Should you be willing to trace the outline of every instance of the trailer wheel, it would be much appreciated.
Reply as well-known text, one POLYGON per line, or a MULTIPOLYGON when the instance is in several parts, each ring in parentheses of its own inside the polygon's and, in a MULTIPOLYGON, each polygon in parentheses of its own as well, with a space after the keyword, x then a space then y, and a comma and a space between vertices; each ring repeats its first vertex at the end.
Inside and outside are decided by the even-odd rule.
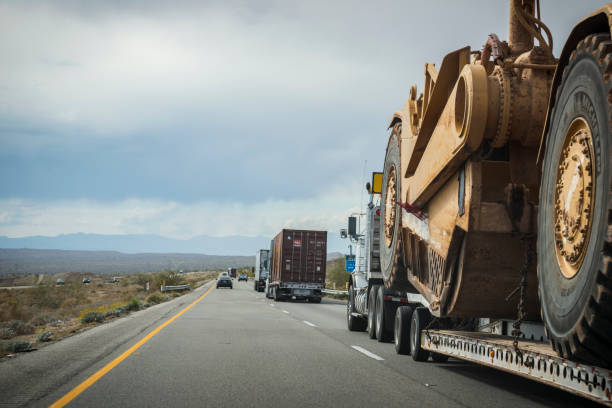
POLYGON ((384 301, 384 289, 383 285, 378 287, 378 292, 376 296, 376 320, 375 325, 376 337, 379 342, 387 342, 391 341, 393 333, 389 327, 391 324, 390 311, 390 307, 389 302, 384 301))
POLYGON ((396 353, 404 355, 410 354, 410 329, 413 310, 410 306, 401 306, 396 309, 394 324, 394 340, 396 353))
POLYGON ((365 331, 367 324, 366 320, 362 318, 352 315, 356 312, 353 286, 349 286, 349 294, 347 302, 347 326, 349 331, 365 331))
POLYGON ((399 138, 401 134, 401 123, 395 123, 389 138, 385 159, 382 189, 380 223, 380 264, 385 286, 390 289, 401 291, 414 291, 408 279, 403 256, 402 238, 400 229, 402 212, 397 203, 402 201, 401 190, 402 171, 400 165, 400 157, 399 138))
POLYGON ((542 317, 553 346, 560 356, 591 363, 612 363, 612 295, 612 222, 611 159, 612 138, 610 124, 612 112, 612 83, 608 78, 612 68, 612 61, 609 55, 612 43, 608 34, 589 35, 577 45, 564 69, 552 112, 544 156, 538 219, 538 275, 542 317))
POLYGON ((410 331, 410 347, 413 360, 418 361, 426 361, 431 353, 427 350, 422 349, 420 341, 422 331, 428 325, 431 320, 431 315, 428 309, 424 307, 417 307, 414 311, 412 315, 410 331))
POLYGON ((379 285, 373 285, 370 289, 368 297, 368 312, 367 331, 370 339, 376 339, 376 301, 379 285))

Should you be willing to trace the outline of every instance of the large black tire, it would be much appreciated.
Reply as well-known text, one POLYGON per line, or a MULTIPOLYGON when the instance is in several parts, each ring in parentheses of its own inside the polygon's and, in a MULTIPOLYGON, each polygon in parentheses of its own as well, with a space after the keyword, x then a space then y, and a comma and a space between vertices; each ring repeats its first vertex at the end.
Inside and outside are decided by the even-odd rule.
POLYGON ((372 285, 372 286, 368 295, 368 312, 367 331, 370 339, 376 339, 376 301, 379 285, 372 285))
POLYGON ((254 280, 254 290, 258 292, 259 290, 258 283, 257 279, 255 282, 254 280))
MULTIPOLYGON (((590 363, 612 365, 612 260, 612 204, 610 151, 612 147, 611 120, 612 82, 607 78, 612 70, 612 58, 607 55, 612 47, 609 34, 597 34, 580 41, 570 57, 557 92, 546 139, 538 216, 538 275, 542 317, 553 346, 560 356, 590 363), (578 159, 581 164, 571 177, 592 182, 592 189, 578 190, 590 201, 580 198, 577 212, 568 205, 558 207, 557 194, 565 194, 564 169, 570 147, 578 141, 586 146, 578 159), (572 254, 565 250, 566 240, 559 238, 567 230, 572 231, 572 254), (559 220, 569 226, 578 225, 580 237, 568 227, 557 229, 559 220), (555 214, 570 214, 572 223, 561 217, 555 214), (587 130, 575 133, 576 126, 587 130), (577 139, 570 138, 573 133, 579 135, 577 139), (582 217, 590 220, 580 224, 582 217), (585 157, 589 164, 582 167, 585 157)), ((574 198, 571 194, 562 196, 565 203, 574 198)))
POLYGON ((404 355, 410 354, 410 333, 411 321, 413 310, 410 306, 401 306, 396 309, 394 324, 394 340, 396 353, 404 355))
POLYGON ((349 289, 349 294, 347 302, 347 327, 349 331, 365 331, 367 326, 367 321, 363 318, 357 317, 352 314, 356 312, 354 301, 354 290, 352 286, 349 289))
POLYGON ((390 307, 389 302, 384 300, 384 287, 379 285, 376 297, 376 324, 375 322, 376 337, 379 342, 387 342, 391 341, 393 335, 392 320, 390 316, 390 307))
POLYGON ((280 298, 278 294, 277 287, 275 287, 277 286, 273 287, 273 297, 275 302, 281 301, 280 300, 280 298))
POLYGON ((400 163, 400 153, 399 140, 401 132, 401 123, 397 123, 393 128, 388 143, 384 166, 382 192, 380 210, 380 266, 385 286, 390 289, 401 291, 414 291, 408 280, 406 269, 403 257, 403 246, 400 227, 401 221, 401 208, 397 203, 403 201, 401 194, 401 182, 403 175, 400 163), (393 226, 388 231, 385 229, 387 214, 391 214, 392 210, 395 214, 393 226), (390 184, 395 186, 395 194, 387 197, 390 184))
POLYGON ((417 307, 414 311, 412 315, 410 331, 410 347, 413 360, 418 361, 425 361, 429 358, 430 352, 427 350, 422 349, 420 341, 422 330, 428 325, 431 320, 431 315, 428 309, 424 307, 417 307))

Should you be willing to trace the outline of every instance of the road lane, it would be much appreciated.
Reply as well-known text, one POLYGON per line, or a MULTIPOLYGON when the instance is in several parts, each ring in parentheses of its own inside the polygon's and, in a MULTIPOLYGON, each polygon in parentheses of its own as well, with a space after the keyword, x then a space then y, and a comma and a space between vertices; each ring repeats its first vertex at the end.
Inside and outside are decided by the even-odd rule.
POLYGON ((249 296, 245 284, 237 284, 234 290, 216 290, 140 348, 139 353, 128 358, 71 402, 70 407, 113 406, 121 407, 146 406, 319 406, 332 403, 338 406, 386 405, 391 406, 405 405, 403 389, 412 389, 412 394, 420 400, 419 406, 433 407, 442 404, 449 406, 452 401, 431 394, 417 383, 410 384, 387 368, 368 358, 357 358, 354 351, 329 338, 323 333, 249 296), (368 387, 374 387, 384 394, 378 395, 368 391, 368 387))
MULTIPOLYGON (((324 406, 359 407, 363 406, 444 407, 520 406, 525 407, 558 406, 596 406, 590 402, 516 376, 456 360, 444 364, 415 362, 408 356, 397 356, 391 344, 370 340, 366 334, 346 331, 345 304, 325 298, 320 305, 301 302, 274 302, 253 291, 251 284, 236 282, 233 290, 217 289, 176 319, 72 401, 68 407, 139 406, 324 406)), ((34 376, 28 383, 48 382, 43 395, 27 399, 11 394, 12 388, 3 383, 7 365, 0 363, 0 393, 13 403, 5 406, 18 406, 20 400, 31 406, 47 406, 59 399, 202 294, 203 290, 178 299, 180 304, 160 306, 91 330, 78 342, 67 338, 63 351, 75 345, 74 354, 78 355, 79 369, 67 371, 58 366, 58 373, 29 370, 34 376), (88 361, 81 349, 88 342, 97 346, 96 337, 127 336, 129 332, 129 342, 124 339, 111 350, 88 361), (138 336, 134 335, 134 323, 145 321, 138 328, 138 336)), ((34 365, 37 352, 42 357, 55 354, 62 341, 43 350, 10 360, 11 369, 34 365)))
POLYGON ((281 307, 290 312, 290 316, 298 320, 307 320, 317 325, 318 329, 330 338, 340 342, 349 348, 355 345, 383 358, 382 364, 394 371, 405 379, 416 382, 450 399, 455 400, 456 404, 469 407, 498 406, 514 407, 518 406, 541 407, 545 406, 564 407, 598 407, 599 405, 573 395, 515 375, 455 359, 451 359, 446 363, 416 362, 409 356, 396 354, 392 343, 384 343, 369 339, 366 333, 348 332, 346 322, 346 303, 324 298, 321 304, 311 304, 299 301, 280 302, 281 307))

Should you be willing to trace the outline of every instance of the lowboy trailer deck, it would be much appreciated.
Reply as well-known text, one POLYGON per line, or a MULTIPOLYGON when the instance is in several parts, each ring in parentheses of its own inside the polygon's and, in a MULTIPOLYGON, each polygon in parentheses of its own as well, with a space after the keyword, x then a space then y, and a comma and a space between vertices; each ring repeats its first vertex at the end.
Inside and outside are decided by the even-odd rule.
POLYGON ((514 346, 512 337, 489 333, 446 330, 422 330, 420 337, 420 347, 427 351, 453 357, 498 369, 549 385, 612 407, 612 371, 602 368, 569 360, 558 356, 548 341, 544 342, 521 339, 518 343, 519 354, 514 346))

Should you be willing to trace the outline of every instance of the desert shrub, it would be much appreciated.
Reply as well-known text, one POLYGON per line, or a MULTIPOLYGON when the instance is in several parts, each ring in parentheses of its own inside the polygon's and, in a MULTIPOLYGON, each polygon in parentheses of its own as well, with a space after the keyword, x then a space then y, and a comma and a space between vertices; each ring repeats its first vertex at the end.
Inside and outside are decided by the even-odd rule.
POLYGON ((329 262, 332 264, 327 268, 326 278, 331 284, 336 283, 336 289, 344 289, 346 284, 350 278, 350 274, 345 271, 344 259, 342 258, 329 262))
POLYGON ((119 310, 115 309, 114 310, 110 310, 104 313, 105 317, 118 317, 122 314, 121 313, 119 310))
POLYGON ((152 293, 154 294, 149 295, 147 299, 148 302, 155 304, 157 304, 163 301, 163 299, 161 295, 157 293, 152 293))
POLYGON ((180 294, 175 292, 173 293, 171 293, 170 296, 174 298, 179 297, 180 297, 180 294))
POLYGON ((1 327, 0 330, 0 339, 5 340, 12 338, 16 336, 16 332, 12 329, 9 327, 1 327))
POLYGON ((147 302, 146 301, 143 305, 143 308, 147 308, 151 306, 151 303, 147 302))
POLYGON ((179 274, 175 271, 167 270, 166 271, 159 273, 154 274, 151 278, 151 285, 152 289, 158 289, 165 281, 165 285, 171 286, 185 284, 185 279, 183 274, 179 274))
POLYGON ((0 323, 0 327, 8 328, 14 331, 17 335, 30 334, 34 333, 34 327, 22 321, 18 320, 13 320, 15 321, 5 322, 1 324, 0 323))
POLYGON ((41 333, 37 338, 37 341, 42 342, 46 342, 51 341, 54 333, 49 331, 41 333))
POLYGON ((141 304, 140 300, 134 297, 130 299, 130 300, 126 305, 127 310, 131 310, 129 311, 136 310, 140 310, 141 304))
POLYGON ((3 351, 8 352, 22 352, 27 351, 31 349, 31 345, 29 342, 21 341, 18 341, 14 342, 5 342, 1 343, 1 347, 3 351))
POLYGON ((96 322, 100 323, 104 320, 105 316, 103 313, 97 312, 88 312, 81 318, 81 322, 84 323, 89 323, 96 322))

